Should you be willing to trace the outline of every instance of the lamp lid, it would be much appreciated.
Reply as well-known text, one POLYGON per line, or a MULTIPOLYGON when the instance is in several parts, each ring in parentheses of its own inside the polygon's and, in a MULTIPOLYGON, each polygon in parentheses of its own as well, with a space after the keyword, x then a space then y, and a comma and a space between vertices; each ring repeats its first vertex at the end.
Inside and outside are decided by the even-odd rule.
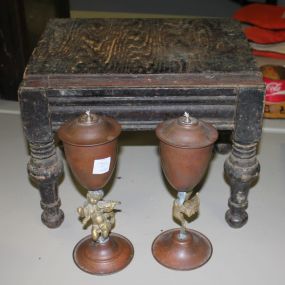
POLYGON ((175 147, 186 148, 202 148, 208 146, 212 144, 216 141, 218 137, 218 133, 216 129, 211 125, 203 121, 190 116, 186 111, 183 116, 165 121, 159 124, 156 129, 156 134, 159 139, 165 143, 171 145, 175 147))
POLYGON ((121 132, 121 125, 115 120, 111 118, 106 116, 102 116, 95 114, 91 114, 89 110, 84 113, 76 118, 72 120, 67 122, 60 127, 58 131, 58 137, 65 143, 73 145, 82 146, 90 146, 104 144, 108 142, 112 141, 118 137, 121 132))

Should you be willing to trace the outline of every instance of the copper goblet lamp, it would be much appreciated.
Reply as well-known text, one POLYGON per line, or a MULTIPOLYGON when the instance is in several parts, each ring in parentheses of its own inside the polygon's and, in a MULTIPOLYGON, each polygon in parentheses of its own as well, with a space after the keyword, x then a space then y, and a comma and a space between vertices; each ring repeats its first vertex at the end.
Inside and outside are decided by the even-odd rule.
POLYGON ((115 206, 121 202, 115 201, 107 201, 103 200, 104 193, 102 189, 109 180, 115 167, 117 156, 117 139, 121 131, 121 127, 116 120, 106 116, 101 116, 88 112, 75 119, 66 123, 58 130, 58 136, 63 142, 66 159, 77 181, 88 190, 87 196, 87 200, 83 206, 78 208, 77 210, 84 226, 92 225, 91 235, 84 238, 75 246, 73 254, 74 261, 80 269, 92 274, 108 274, 116 272, 127 266, 132 259, 134 252, 131 242, 120 234, 110 233, 115 224, 115 206))
POLYGON ((198 195, 192 195, 193 188, 200 182, 205 173, 212 155, 213 145, 218 136, 217 130, 209 124, 189 116, 186 112, 184 116, 166 121, 160 124, 156 129, 156 134, 160 141, 160 153, 162 169, 169 183, 179 193, 173 204, 173 217, 182 224, 180 229, 172 229, 162 233, 154 240, 152 247, 152 253, 156 260, 161 264, 169 268, 180 270, 190 270, 199 267, 205 263, 210 259, 212 252, 212 246, 210 242, 204 235, 199 232, 189 229, 186 217, 189 218, 197 212, 199 208, 199 199, 198 195))

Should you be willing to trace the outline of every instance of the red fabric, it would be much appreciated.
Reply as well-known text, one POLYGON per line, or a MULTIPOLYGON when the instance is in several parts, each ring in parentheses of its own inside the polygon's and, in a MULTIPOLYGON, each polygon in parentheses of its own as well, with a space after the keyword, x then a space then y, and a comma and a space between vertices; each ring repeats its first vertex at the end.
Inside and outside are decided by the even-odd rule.
POLYGON ((285 30, 276 30, 274 31, 261 28, 252 26, 253 27, 248 27, 244 29, 244 32, 247 38, 248 39, 254 42, 261 44, 277 43, 285 41, 285 30))
POLYGON ((254 50, 253 48, 252 53, 253 51, 253 55, 257 56, 270 57, 278 59, 285 59, 285 54, 273 52, 265 51, 254 50))
POLYGON ((247 5, 236 11, 233 17, 237 20, 243 22, 250 23, 256 26, 267 29, 285 29, 285 9, 284 7, 265 4, 250 4, 252 5, 247 5))

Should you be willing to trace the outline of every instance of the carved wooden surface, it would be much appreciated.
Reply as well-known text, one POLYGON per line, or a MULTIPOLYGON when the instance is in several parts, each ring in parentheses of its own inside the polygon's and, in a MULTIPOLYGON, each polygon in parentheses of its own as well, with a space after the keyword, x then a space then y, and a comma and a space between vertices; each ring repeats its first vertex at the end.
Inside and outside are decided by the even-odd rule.
POLYGON ((251 73, 254 78, 258 71, 250 52, 249 46, 243 35, 238 23, 231 19, 217 18, 192 18, 187 19, 57 19, 50 21, 46 30, 37 48, 34 52, 26 72, 26 77, 33 75, 65 74, 153 74, 218 73, 222 72, 226 75, 230 73, 251 73))
POLYGON ((52 128, 56 131, 61 124, 66 121, 80 115, 88 109, 95 113, 114 117, 119 121, 124 130, 153 130, 161 121, 179 116, 187 110, 191 115, 205 120, 215 125, 218 129, 231 130, 233 125, 237 92, 232 88, 209 89, 191 88, 135 88, 126 87, 124 88, 105 88, 72 90, 47 90, 46 94, 48 98, 51 115, 52 128))
MULTIPOLYGON (((55 19, 50 21, 42 38, 34 52, 26 71, 26 76, 21 88, 27 94, 40 88, 48 102, 52 130, 56 131, 61 124, 89 109, 94 112, 115 117, 122 125, 124 130, 152 130, 160 121, 179 116, 186 110, 193 116, 203 119, 211 123, 220 130, 233 130, 237 98, 240 91, 250 89, 264 91, 261 76, 251 54, 247 41, 243 35, 240 25, 232 19, 220 18, 189 18, 187 19, 55 19)), ((22 100, 30 101, 30 95, 24 95, 22 100)))

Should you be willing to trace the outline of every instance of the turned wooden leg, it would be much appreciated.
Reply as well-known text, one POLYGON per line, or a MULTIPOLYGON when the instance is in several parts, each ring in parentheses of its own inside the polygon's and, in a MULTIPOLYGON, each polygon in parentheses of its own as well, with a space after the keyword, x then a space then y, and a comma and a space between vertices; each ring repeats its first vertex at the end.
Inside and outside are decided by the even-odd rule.
POLYGON ((264 93, 264 89, 247 88, 239 90, 235 118, 235 123, 232 141, 232 149, 231 153, 225 162, 224 168, 226 177, 230 186, 231 192, 228 204, 230 209, 226 212, 226 220, 231 227, 235 228, 239 228, 246 224, 248 217, 246 210, 248 206, 248 199, 249 189, 257 179, 260 171, 259 163, 256 156, 257 152, 257 145, 260 139, 262 130, 263 103, 264 93))
POLYGON ((40 192, 41 198, 41 206, 43 210, 42 216, 42 220, 45 225, 51 228, 59 227, 65 217, 60 207, 61 202, 58 196, 58 183, 63 171, 63 166, 62 162, 57 155, 54 142, 54 134, 52 130, 52 123, 48 99, 45 90, 41 89, 25 88, 25 86, 21 86, 19 90, 19 101, 21 109, 21 113, 24 133, 29 144, 30 152, 30 160, 28 163, 28 174, 37 186, 40 192))
POLYGON ((41 197, 41 205, 43 212, 41 217, 43 222, 47 227, 51 228, 55 228, 59 226, 62 222, 64 218, 64 214, 60 208, 61 202, 58 196, 58 181, 61 176, 63 172, 63 166, 61 161, 57 155, 53 139, 52 141, 41 143, 29 143, 31 156, 30 160, 28 164, 28 172, 31 178, 36 184, 39 189, 41 197))
POLYGON ((229 183, 231 188, 231 193, 228 202, 229 209, 226 213, 226 220, 229 225, 234 228, 240 228, 246 223, 248 219, 248 215, 246 211, 248 204, 248 194, 250 188, 257 178, 259 174, 260 168, 259 163, 256 157, 256 144, 246 145, 242 145, 234 142, 232 152, 225 162, 225 172, 229 183))

